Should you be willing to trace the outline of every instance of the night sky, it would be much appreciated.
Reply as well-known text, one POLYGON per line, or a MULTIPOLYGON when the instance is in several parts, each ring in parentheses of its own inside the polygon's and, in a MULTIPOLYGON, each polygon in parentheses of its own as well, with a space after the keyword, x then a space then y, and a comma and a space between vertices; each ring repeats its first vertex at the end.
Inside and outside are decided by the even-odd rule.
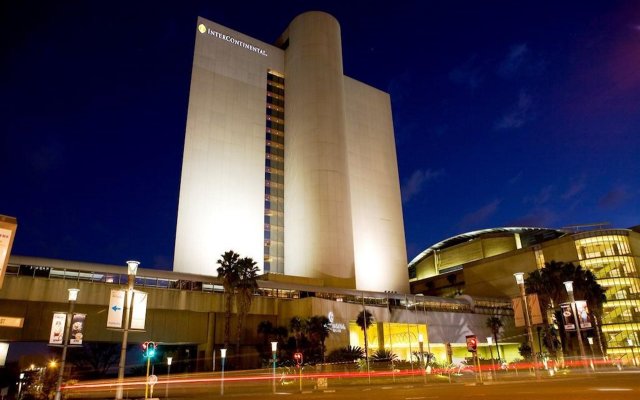
POLYGON ((161 2, 40 2, 12 0, 0 5, 0 213, 19 218, 14 254, 125 265, 126 259, 140 259, 142 266, 168 269, 172 266, 182 155, 197 15, 271 44, 298 13, 311 10, 328 11, 341 22, 345 75, 391 93, 409 260, 427 247, 450 236, 476 229, 505 226, 563 227, 604 221, 623 229, 640 223, 640 1, 588 1, 284 1, 258 2, 224 1, 176 2, 170 7, 161 2))

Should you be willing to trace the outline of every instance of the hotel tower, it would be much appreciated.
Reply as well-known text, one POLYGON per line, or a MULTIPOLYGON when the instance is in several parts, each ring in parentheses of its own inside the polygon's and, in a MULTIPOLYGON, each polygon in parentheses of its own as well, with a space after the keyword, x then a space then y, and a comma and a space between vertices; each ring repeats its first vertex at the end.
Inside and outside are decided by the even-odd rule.
POLYGON ((295 18, 273 46, 202 18, 198 18, 186 131, 177 226, 174 271, 216 276, 216 261, 224 251, 231 250, 257 261, 261 272, 307 278, 326 286, 405 293, 409 290, 402 210, 390 100, 388 94, 343 75, 340 26, 334 17, 322 12, 307 12, 295 18))

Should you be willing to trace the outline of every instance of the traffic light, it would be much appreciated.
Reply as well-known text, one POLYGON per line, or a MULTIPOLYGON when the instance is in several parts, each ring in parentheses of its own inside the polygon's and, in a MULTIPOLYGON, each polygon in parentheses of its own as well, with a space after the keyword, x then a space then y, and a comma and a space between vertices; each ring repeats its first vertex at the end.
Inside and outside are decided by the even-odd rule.
POLYGON ((294 359, 297 365, 300 366, 303 362, 303 355, 301 352, 298 352, 294 353, 294 359))
POLYGON ((476 352, 477 350, 477 337, 474 335, 468 335, 470 336, 466 336, 466 338, 467 350, 470 352, 476 352))
POLYGON ((156 349, 157 347, 154 341, 147 341, 142 344, 142 346, 143 354, 144 358, 153 358, 155 355, 156 349))

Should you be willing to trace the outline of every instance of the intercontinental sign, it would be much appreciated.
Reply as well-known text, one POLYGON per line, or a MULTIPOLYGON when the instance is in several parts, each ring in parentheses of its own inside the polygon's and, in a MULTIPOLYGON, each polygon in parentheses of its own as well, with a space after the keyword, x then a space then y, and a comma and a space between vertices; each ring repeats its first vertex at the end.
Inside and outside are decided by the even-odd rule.
POLYGON ((203 34, 206 33, 215 37, 221 40, 223 40, 248 50, 254 52, 263 56, 267 56, 266 50, 260 48, 247 43, 241 40, 235 38, 229 35, 224 34, 214 30, 206 27, 203 23, 198 26, 198 31, 203 34))

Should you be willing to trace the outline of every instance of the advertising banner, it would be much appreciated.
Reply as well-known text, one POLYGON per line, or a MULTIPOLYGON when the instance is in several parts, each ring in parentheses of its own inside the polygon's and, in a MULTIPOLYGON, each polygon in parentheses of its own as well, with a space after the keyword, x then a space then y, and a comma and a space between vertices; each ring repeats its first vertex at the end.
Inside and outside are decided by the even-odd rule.
POLYGON ((6 363, 6 359, 8 352, 9 347, 9 343, 0 343, 0 367, 4 367, 6 363))
POLYGON ((70 331, 70 335, 69 344, 74 345, 82 345, 83 341, 84 326, 86 317, 86 314, 74 313, 72 319, 70 331))
POLYGON ((582 300, 579 301, 575 301, 576 308, 576 312, 578 319, 579 324, 581 329, 592 329, 592 326, 590 317, 590 313, 586 301, 582 300))
MULTIPOLYGON (((526 295, 527 303, 529 311, 530 321, 532 325, 542 324, 543 320, 540 306, 539 301, 537 294, 530 294, 526 295)), ((514 312, 514 321, 516 327, 523 327, 526 325, 525 322, 524 310, 522 300, 519 296, 515 298, 512 298, 512 305, 514 312)))
POLYGON ((567 331, 572 331, 576 330, 575 319, 571 305, 571 303, 562 303, 560 305, 562 313, 564 328, 567 331))
POLYGON ((134 291, 132 304, 131 317, 131 323, 130 328, 133 330, 144 330, 145 326, 147 303, 147 293, 139 291, 134 291))
POLYGON ((2 286, 14 239, 15 234, 17 227, 17 222, 16 218, 0 215, 0 289, 2 286))
POLYGON ((126 291, 123 289, 115 289, 111 291, 107 320, 107 328, 122 328, 123 318, 123 313, 125 301, 125 297, 126 291))
POLYGON ((64 337, 64 332, 67 315, 65 312, 56 312, 53 316, 52 325, 51 327, 49 345, 62 345, 64 337))

